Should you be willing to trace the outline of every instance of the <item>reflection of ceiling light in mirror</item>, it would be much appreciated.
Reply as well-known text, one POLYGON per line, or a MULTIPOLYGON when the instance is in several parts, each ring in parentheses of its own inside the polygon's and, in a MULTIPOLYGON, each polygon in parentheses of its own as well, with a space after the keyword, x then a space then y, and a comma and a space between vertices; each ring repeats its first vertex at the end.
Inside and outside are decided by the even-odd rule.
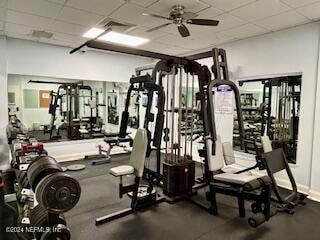
MULTIPOLYGON (((116 32, 113 32, 111 31, 100 37, 99 36, 99 40, 101 40, 111 42, 118 44, 126 45, 131 46, 138 46, 143 44, 149 42, 149 39, 138 37, 116 32)), ((103 29, 95 28, 91 28, 90 30, 83 35, 83 37, 90 38, 94 38, 96 37, 104 31, 103 29)))

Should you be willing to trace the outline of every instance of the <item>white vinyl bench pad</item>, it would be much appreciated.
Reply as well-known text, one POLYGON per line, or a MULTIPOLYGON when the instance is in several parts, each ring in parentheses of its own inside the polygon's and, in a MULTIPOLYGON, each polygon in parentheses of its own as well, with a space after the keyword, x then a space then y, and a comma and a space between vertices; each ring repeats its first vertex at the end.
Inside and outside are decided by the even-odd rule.
POLYGON ((216 180, 225 182, 230 183, 238 184, 242 185, 255 179, 257 179, 257 176, 255 176, 247 174, 239 174, 227 173, 224 173, 220 174, 214 175, 214 179, 216 180))
POLYGON ((115 167, 110 169, 110 173, 115 176, 120 176, 133 174, 134 172, 134 168, 132 166, 128 165, 120 165, 122 166, 115 167))
POLYGON ((232 164, 226 166, 221 169, 224 173, 234 173, 242 170, 245 169, 244 167, 236 163, 232 164))

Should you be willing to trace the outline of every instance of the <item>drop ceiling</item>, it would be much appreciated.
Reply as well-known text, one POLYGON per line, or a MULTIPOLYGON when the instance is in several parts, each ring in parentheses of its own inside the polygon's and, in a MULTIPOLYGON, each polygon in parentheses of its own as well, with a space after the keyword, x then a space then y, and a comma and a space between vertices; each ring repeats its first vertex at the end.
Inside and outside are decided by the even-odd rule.
POLYGON ((150 39, 150 42, 139 47, 141 49, 176 55, 190 52, 211 47, 215 45, 246 38, 296 26, 320 19, 320 0, 189 0, 0 0, 0 33, 11 37, 48 43, 58 45, 75 47, 87 40, 82 35, 107 17, 113 20, 135 25, 126 33, 150 39), (181 4, 185 6, 186 10, 197 13, 199 18, 219 19, 220 23, 218 27, 209 27, 188 25, 191 35, 187 38, 181 38, 177 31, 175 26, 171 25, 158 31, 149 33, 145 30, 167 22, 166 20, 150 18, 141 14, 145 12, 154 13, 166 16, 174 4, 181 4), (53 33, 52 38, 34 37, 31 33, 35 30, 53 33))

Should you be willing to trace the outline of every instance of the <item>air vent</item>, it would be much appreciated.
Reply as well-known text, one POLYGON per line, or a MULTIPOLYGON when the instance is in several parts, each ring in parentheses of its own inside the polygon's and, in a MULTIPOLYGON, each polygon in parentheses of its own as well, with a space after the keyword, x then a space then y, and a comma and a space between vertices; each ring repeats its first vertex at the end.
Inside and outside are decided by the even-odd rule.
POLYGON ((47 31, 34 30, 32 33, 32 37, 43 38, 48 38, 46 39, 52 38, 53 34, 54 33, 46 32, 47 31))
POLYGON ((118 32, 127 32, 137 27, 135 25, 124 22, 120 22, 120 21, 109 18, 106 18, 102 20, 96 27, 104 29, 108 27, 112 27, 112 30, 118 32))

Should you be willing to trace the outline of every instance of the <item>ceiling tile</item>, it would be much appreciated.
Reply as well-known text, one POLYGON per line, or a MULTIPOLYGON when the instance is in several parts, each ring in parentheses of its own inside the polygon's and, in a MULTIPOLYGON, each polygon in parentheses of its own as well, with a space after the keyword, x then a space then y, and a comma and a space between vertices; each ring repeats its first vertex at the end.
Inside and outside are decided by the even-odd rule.
POLYGON ((6 20, 7 22, 25 25, 27 26, 40 28, 44 29, 48 27, 50 25, 51 21, 51 19, 43 17, 37 16, 19 12, 9 10, 7 11, 6 20))
POLYGON ((249 23, 242 26, 238 27, 225 31, 222 32, 223 34, 240 39, 247 38, 245 37, 250 37, 263 34, 269 31, 261 27, 259 27, 253 24, 249 23))
POLYGON ((7 0, 0 0, 0 7, 7 7, 7 0))
POLYGON ((49 17, 56 17, 58 13, 59 13, 61 9, 61 5, 55 4, 51 2, 40 0, 12 0, 8 1, 8 9, 23 12, 40 16, 49 17))
POLYGON ((125 3, 125 1, 123 0, 89 0, 91 1, 85 0, 68 0, 66 4, 68 6, 88 11, 106 16, 110 14, 115 10, 125 3))
POLYGON ((128 32, 125 32, 131 35, 142 37, 152 40, 153 39, 157 39, 161 37, 166 36, 169 34, 160 30, 155 31, 151 32, 145 32, 149 29, 145 27, 137 27, 132 30, 128 32))
POLYGON ((317 3, 306 6, 296 9, 296 11, 302 14, 308 18, 311 19, 316 20, 320 19, 320 2, 318 3, 317 3))
POLYGON ((202 0, 202 1, 207 3, 213 6, 223 10, 225 11, 229 11, 236 8, 240 7, 252 2, 256 1, 258 0, 202 0))
POLYGON ((208 39, 210 39, 215 45, 229 42, 237 40, 237 37, 232 36, 224 34, 225 33, 219 32, 221 33, 218 33, 214 35, 208 37, 208 39))
POLYGON ((85 26, 93 26, 98 23, 102 18, 103 20, 103 16, 96 14, 95 14, 81 10, 76 9, 68 7, 64 7, 60 13, 57 19, 58 20, 65 21, 67 22, 85 26))
POLYGON ((5 21, 6 11, 6 9, 4 8, 0 8, 0 21, 5 21))
POLYGON ((207 18, 211 19, 219 15, 224 13, 224 11, 218 9, 213 7, 210 7, 206 9, 201 11, 198 13, 198 17, 196 18, 207 18))
POLYGON ((169 0, 161 0, 149 6, 149 8, 164 15, 164 16, 168 16, 171 10, 174 5, 182 5, 185 7, 185 11, 196 12, 198 12, 208 7, 209 7, 209 5, 205 3, 198 0, 173 0, 175 1, 169 0))
POLYGON ((211 32, 218 32, 233 28, 244 24, 247 23, 247 22, 237 17, 231 15, 231 14, 226 13, 221 15, 220 15, 215 18, 215 19, 220 21, 218 26, 216 27, 211 28, 211 32))
POLYGON ((157 42, 166 44, 176 46, 181 47, 192 50, 198 47, 199 47, 199 43, 195 40, 194 40, 190 37, 184 38, 177 34, 175 35, 168 35, 164 37, 162 37, 156 40, 157 42))
POLYGON ((190 50, 180 47, 176 47, 174 46, 153 41, 153 42, 148 43, 143 45, 138 48, 141 49, 165 54, 174 55, 180 54, 185 52, 190 51, 190 50))
POLYGON ((47 1, 62 5, 66 3, 67 0, 45 0, 47 1))
POLYGON ((38 40, 40 42, 54 45, 63 46, 70 46, 71 44, 70 42, 60 41, 62 40, 50 39, 42 38, 38 40))
POLYGON ((308 19, 294 11, 289 11, 291 12, 287 12, 274 16, 258 21, 256 21, 256 25, 257 24, 268 29, 273 31, 282 29, 295 26, 298 25, 303 24, 309 21, 308 19))
POLYGON ((7 22, 5 25, 5 31, 8 32, 19 34, 26 35, 31 35, 31 33, 34 29, 34 28, 19 24, 16 24, 7 22))
POLYGON ((88 29, 89 31, 89 27, 86 27, 75 24, 65 23, 67 22, 57 21, 55 20, 51 22, 51 23, 48 27, 49 30, 61 33, 64 33, 74 35, 83 35, 88 29))
POLYGON ((261 19, 274 15, 290 10, 290 8, 278 0, 260 0, 250 4, 234 10, 230 12, 232 14, 248 21, 254 21, 260 19, 261 19))
POLYGON ((59 41, 67 42, 72 43, 74 41, 75 37, 75 36, 67 34, 59 33, 54 33, 54 34, 51 39, 59 41))
POLYGON ((5 31, 5 34, 10 37, 15 38, 28 40, 37 41, 39 40, 33 38, 33 37, 29 35, 25 35, 16 33, 12 33, 7 31, 5 31))
POLYGON ((160 19, 142 15, 142 13, 155 13, 155 12, 149 9, 144 8, 135 4, 127 3, 114 12, 111 16, 112 18, 123 21, 129 23, 146 27, 150 28, 169 22, 166 20, 160 19))
POLYGON ((130 2, 140 5, 140 6, 147 7, 159 1, 160 0, 131 0, 130 2))
POLYGON ((319 0, 280 0, 283 2, 294 8, 300 7, 303 6, 317 2, 319 2, 319 0))

